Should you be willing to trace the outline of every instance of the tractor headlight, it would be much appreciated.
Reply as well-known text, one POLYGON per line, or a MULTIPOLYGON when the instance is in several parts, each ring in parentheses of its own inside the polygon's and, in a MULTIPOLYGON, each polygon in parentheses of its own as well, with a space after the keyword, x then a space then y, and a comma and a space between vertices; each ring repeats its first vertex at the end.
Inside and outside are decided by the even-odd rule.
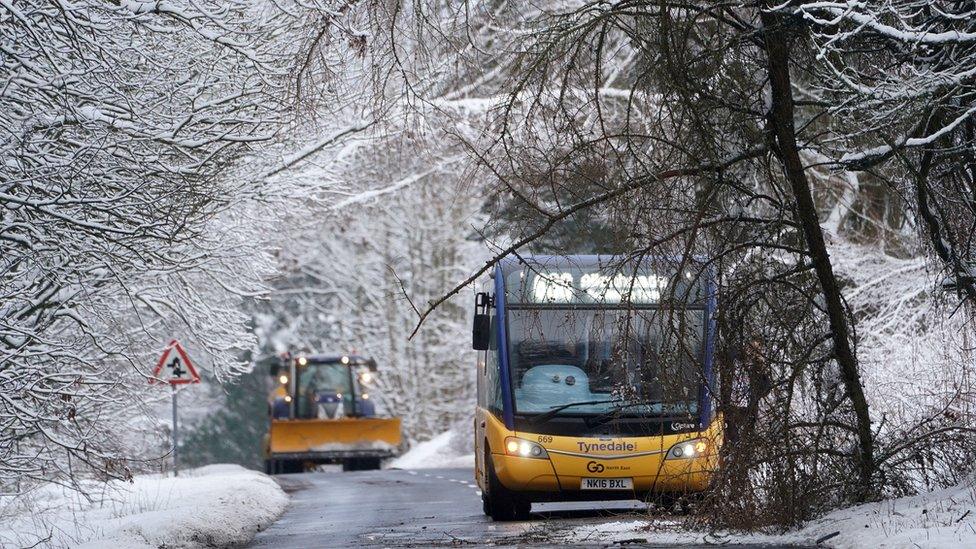
POLYGON ((530 458, 548 459, 548 454, 542 446, 536 443, 514 437, 507 437, 505 441, 505 450, 508 455, 530 458))
POLYGON ((709 443, 704 439, 695 439, 679 443, 671 447, 667 454, 666 459, 688 459, 698 457, 706 453, 709 448, 709 443))

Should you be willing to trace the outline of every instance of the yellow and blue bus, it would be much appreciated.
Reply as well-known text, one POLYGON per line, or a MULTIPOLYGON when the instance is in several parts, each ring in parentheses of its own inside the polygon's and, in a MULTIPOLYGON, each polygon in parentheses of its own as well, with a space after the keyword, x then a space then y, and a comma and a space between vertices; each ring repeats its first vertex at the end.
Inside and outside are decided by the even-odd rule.
POLYGON ((533 502, 551 501, 661 498, 665 502, 706 491, 717 468, 722 435, 721 416, 716 413, 713 362, 715 334, 716 288, 714 273, 697 260, 652 259, 630 260, 615 256, 524 256, 500 261, 476 295, 473 340, 478 356, 477 408, 475 418, 476 479, 481 489, 485 513, 495 520, 525 519, 533 502))

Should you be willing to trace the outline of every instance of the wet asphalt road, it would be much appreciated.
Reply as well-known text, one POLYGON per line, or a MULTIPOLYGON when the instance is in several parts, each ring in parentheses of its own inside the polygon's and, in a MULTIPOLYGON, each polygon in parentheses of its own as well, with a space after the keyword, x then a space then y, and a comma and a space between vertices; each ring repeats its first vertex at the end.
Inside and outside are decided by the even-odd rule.
MULTIPOLYGON (((601 543, 598 539, 588 539, 582 543, 569 536, 574 528, 636 518, 647 518, 646 508, 636 502, 535 504, 531 521, 496 524, 482 514, 480 495, 470 469, 430 469, 413 471, 393 470, 342 473, 334 472, 282 475, 275 478, 291 496, 291 503, 285 513, 275 524, 257 535, 250 547, 261 548, 386 547, 465 547, 490 546, 513 547, 554 547, 558 546, 615 547, 622 545, 601 543)), ((627 547, 660 547, 638 537, 625 543, 627 547)))

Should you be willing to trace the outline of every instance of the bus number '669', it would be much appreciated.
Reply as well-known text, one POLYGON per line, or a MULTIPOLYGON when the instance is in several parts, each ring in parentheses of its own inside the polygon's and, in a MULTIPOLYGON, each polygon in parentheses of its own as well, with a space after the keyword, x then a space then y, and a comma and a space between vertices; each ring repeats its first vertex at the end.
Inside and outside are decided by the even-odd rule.
POLYGON ((538 442, 543 443, 550 443, 553 441, 553 437, 551 436, 540 435, 539 437, 538 435, 538 442))

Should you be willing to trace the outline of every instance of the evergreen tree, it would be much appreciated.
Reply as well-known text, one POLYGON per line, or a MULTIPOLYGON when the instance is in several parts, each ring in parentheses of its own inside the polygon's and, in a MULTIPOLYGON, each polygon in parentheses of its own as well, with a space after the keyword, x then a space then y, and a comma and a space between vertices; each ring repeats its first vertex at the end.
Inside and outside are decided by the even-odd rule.
POLYGON ((186 466, 198 466, 216 463, 234 463, 246 467, 259 470, 263 468, 263 446, 268 427, 267 397, 269 389, 268 364, 259 362, 252 371, 223 386, 225 392, 222 407, 188 431, 180 445, 180 458, 186 466))

